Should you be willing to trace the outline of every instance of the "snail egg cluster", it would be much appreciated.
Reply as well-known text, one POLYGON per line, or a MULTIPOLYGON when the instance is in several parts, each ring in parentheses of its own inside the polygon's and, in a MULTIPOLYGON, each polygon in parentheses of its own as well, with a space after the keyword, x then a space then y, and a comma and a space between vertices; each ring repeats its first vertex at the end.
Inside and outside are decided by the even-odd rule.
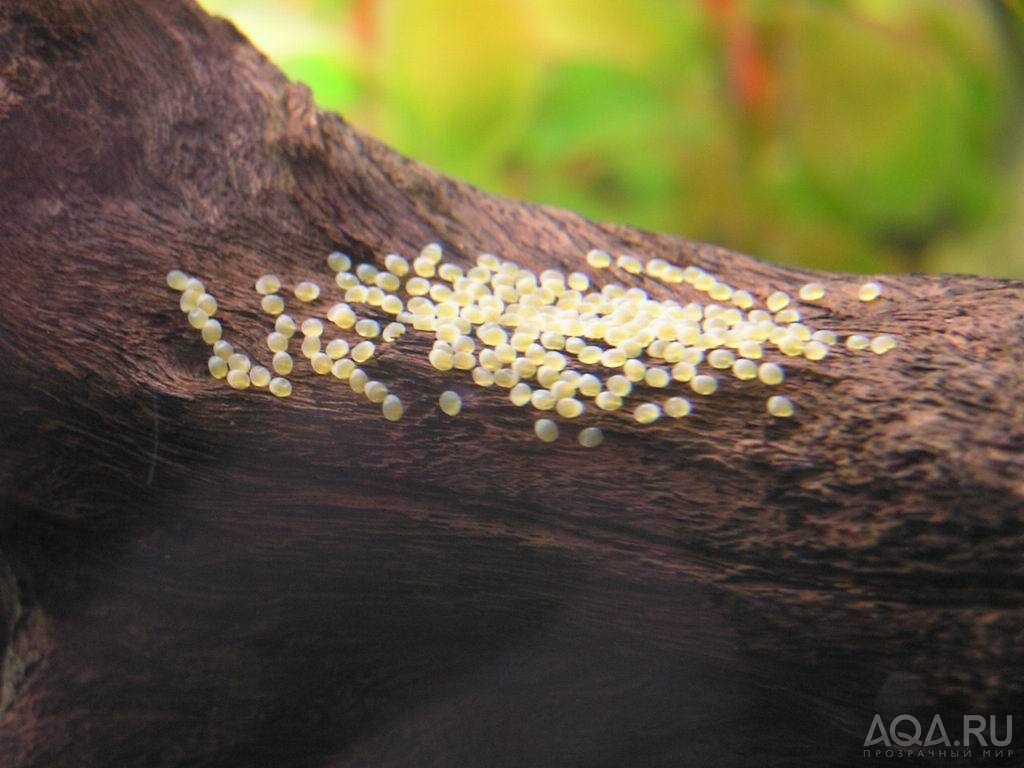
MULTIPOLYGON (((385 419, 398 422, 406 412, 400 397, 373 376, 381 348, 399 342, 408 332, 433 338, 425 363, 447 376, 460 375, 479 388, 503 391, 512 405, 545 412, 533 425, 536 436, 546 443, 559 439, 559 423, 624 418, 641 425, 686 418, 700 402, 727 386, 782 387, 787 380, 782 360, 799 357, 814 362, 826 360, 841 341, 832 330, 814 329, 803 321, 801 304, 812 306, 827 296, 826 286, 812 282, 798 287, 795 298, 782 290, 767 291, 762 298, 727 284, 695 265, 680 267, 662 259, 590 250, 583 259, 594 274, 547 269, 538 273, 491 254, 482 254, 471 268, 444 260, 441 245, 429 244, 411 261, 394 252, 383 259, 384 270, 336 251, 326 257, 334 286, 304 279, 287 286, 276 274, 262 274, 253 283, 260 307, 268 319, 265 359, 256 363, 224 337, 216 300, 200 280, 176 268, 166 275, 167 286, 180 293, 179 307, 212 353, 207 361, 210 375, 237 390, 263 389, 280 398, 291 396, 297 360, 305 359, 314 376, 334 377, 379 410, 385 419), (657 300, 643 289, 596 277, 613 270, 706 294, 708 301, 657 300)), ((894 336, 853 334, 844 339, 846 349, 885 354, 897 345, 894 336)), ((764 400, 767 413, 778 420, 793 416, 797 408, 788 396, 773 393, 764 400)), ((438 409, 453 418, 463 409, 463 395, 451 388, 439 394, 438 409)), ((602 445, 604 433, 592 423, 577 431, 578 444, 589 449, 602 445)), ((877 300, 883 289, 871 281, 858 287, 857 297, 865 302, 877 300)))

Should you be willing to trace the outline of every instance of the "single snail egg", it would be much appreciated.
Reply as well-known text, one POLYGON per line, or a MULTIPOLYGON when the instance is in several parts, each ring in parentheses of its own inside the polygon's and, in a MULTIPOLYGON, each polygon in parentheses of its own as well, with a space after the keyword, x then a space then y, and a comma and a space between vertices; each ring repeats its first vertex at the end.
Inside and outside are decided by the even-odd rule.
POLYGON ((229 342, 222 339, 217 341, 213 345, 213 353, 218 356, 227 361, 235 351, 233 345, 229 342))
POLYGON ((382 299, 380 306, 385 313, 392 315, 398 315, 403 309, 403 305, 401 300, 397 295, 389 294, 382 299))
POLYGON ((293 319, 288 314, 279 314, 275 320, 275 331, 290 339, 297 332, 297 327, 293 319))
POLYGON ((725 284, 718 282, 709 289, 708 294, 710 298, 716 301, 726 301, 730 299, 733 292, 731 287, 725 284))
POLYGON ((525 358, 517 358, 512 364, 512 369, 520 378, 531 378, 536 374, 537 366, 525 358))
POLYGON ((531 395, 531 403, 534 408, 538 410, 551 410, 555 407, 557 400, 555 396, 547 389, 535 389, 531 395))
POLYGON ((735 361, 735 356, 730 350, 724 349, 714 349, 709 353, 707 358, 709 365, 717 369, 725 369, 730 368, 735 361))
POLYGON ((348 380, 352 372, 356 367, 356 363, 350 358, 341 358, 334 361, 331 368, 331 373, 340 380, 348 380))
POLYGON ((415 258, 412 267, 416 275, 422 278, 429 278, 434 276, 436 269, 435 265, 436 263, 422 256, 415 258))
POLYGON ((266 367, 258 365, 252 367, 249 373, 250 380, 253 386, 261 388, 268 386, 271 380, 271 373, 266 367))
POLYGON ((535 434, 541 441, 550 443, 558 439, 559 430, 557 424, 553 421, 549 419, 540 419, 535 422, 534 427, 535 434))
POLYGON ((208 314, 203 309, 195 308, 188 313, 188 320, 191 326, 200 331, 209 319, 210 319, 208 314))
POLYGON ((332 340, 326 345, 325 352, 332 360, 336 360, 345 356, 349 351, 349 345, 346 340, 338 338, 332 340))
POLYGON ((309 303, 314 301, 320 296, 320 289, 318 285, 310 281, 302 281, 295 285, 294 294, 296 298, 305 303, 309 303))
POLYGON ((581 376, 578 383, 578 389, 581 394, 588 397, 596 397, 602 390, 602 385, 600 380, 595 375, 587 373, 581 376))
POLYGON ((753 306, 754 300, 753 295, 744 290, 733 291, 731 299, 732 303, 741 310, 748 310, 753 306))
POLYGON ((439 400, 439 407, 442 412, 451 417, 458 415, 462 407, 462 400, 458 393, 454 391, 448 390, 441 393, 439 400))
POLYGON ((351 267, 352 262, 350 257, 341 251, 334 251, 329 254, 327 258, 327 265, 332 271, 338 273, 348 271, 351 267))
POLYGON ((301 351, 304 356, 310 359, 321 351, 321 340, 319 336, 304 336, 301 346, 301 351))
POLYGON ((404 413, 404 407, 400 399, 395 394, 389 394, 382 400, 382 415, 389 421, 396 422, 400 420, 404 413))
POLYGON ((450 263, 445 263, 440 265, 437 271, 437 276, 446 281, 453 283, 464 276, 463 271, 460 266, 450 263))
POLYGON ((870 343, 870 347, 871 351, 879 355, 884 354, 897 346, 896 341, 894 337, 888 334, 881 334, 872 339, 870 343))
POLYGON ((230 356, 227 361, 228 365, 231 370, 237 370, 243 372, 248 372, 251 367, 251 362, 248 356, 240 353, 235 353, 230 356))
POLYGON ((369 380, 369 376, 360 368, 354 368, 350 374, 348 379, 351 390, 358 394, 363 393, 365 387, 369 380))
POLYGON ((519 383, 512 387, 509 393, 509 398, 512 403, 517 406, 524 406, 530 402, 532 390, 528 384, 524 383, 519 383))
POLYGON ((356 333, 365 338, 374 338, 378 336, 380 332, 380 326, 377 321, 369 319, 364 319, 358 321, 355 325, 355 329, 356 333))
POLYGON ((405 276, 408 272, 410 267, 408 261, 400 255, 392 253, 387 255, 384 261, 385 267, 389 272, 398 277, 405 276))
POLYGON ((766 301, 766 306, 770 312, 775 313, 780 311, 790 303, 790 297, 784 292, 780 291, 776 291, 769 295, 766 301))
POLYGON ((875 300, 881 295, 882 291, 881 285, 875 282, 867 282, 860 286, 858 290, 858 299, 863 302, 869 302, 875 300))
POLYGON ((690 382, 696 375, 696 367, 693 363, 687 362, 679 362, 672 368, 671 373, 673 379, 680 382, 690 382))
POLYGON ((803 301, 817 301, 823 298, 827 294, 824 287, 821 283, 811 282, 800 287, 798 294, 799 298, 803 301))
POLYGON ((683 270, 675 265, 669 265, 660 277, 664 282, 677 285, 683 283, 683 270))
POLYGON ((856 351, 866 349, 870 346, 871 340, 865 335, 855 334, 848 337, 845 343, 848 349, 856 351))
POLYGON ((609 377, 605 386, 608 391, 622 397, 626 397, 632 392, 632 383, 626 376, 619 374, 609 377))
POLYGON ((622 397, 610 391, 601 391, 595 398, 595 405, 602 410, 609 411, 614 411, 620 409, 622 405, 622 397))
POLYGON ((201 334, 205 343, 212 345, 221 338, 222 332, 222 327, 218 320, 210 318, 202 327, 201 334))
POLYGON ((568 275, 567 282, 568 286, 573 290, 584 292, 590 287, 589 278, 585 274, 578 272, 573 272, 568 275))
POLYGON ((472 379, 478 386, 487 387, 494 385, 494 376, 492 372, 482 367, 475 367, 472 371, 472 379))
POLYGON ((801 320, 800 311, 792 307, 788 307, 781 310, 775 314, 774 319, 776 323, 784 325, 786 324, 797 323, 801 320))
POLYGON ((166 278, 167 285, 174 290, 179 291, 184 291, 188 285, 189 276, 181 270, 173 269, 167 273, 166 278))
POLYGON ((812 337, 812 332, 807 326, 798 322, 789 326, 789 332, 795 335, 800 341, 805 342, 810 341, 812 337))
POLYGON ((203 282, 197 278, 193 277, 189 277, 185 287, 185 291, 192 291, 197 293, 200 295, 207 291, 203 282))
POLYGON ((786 334, 778 342, 778 347, 781 352, 788 356, 797 356, 802 354, 804 349, 804 344, 799 338, 792 334, 786 334))
POLYGON ((586 255, 586 261, 592 268, 603 269, 610 267, 612 262, 611 256, 605 251, 600 249, 591 249, 586 255))
POLYGON ((618 348, 605 349, 601 356, 601 364, 609 368, 618 368, 623 366, 627 359, 624 353, 618 348))
POLYGON ((646 372, 646 365, 641 361, 634 359, 627 359, 623 365, 623 375, 632 382, 636 383, 644 380, 646 372))
POLYGON ((301 323, 301 330, 304 336, 314 336, 318 337, 322 335, 324 328, 323 324, 320 320, 313 318, 308 318, 301 323))
POLYGON ((706 375, 696 375, 690 382, 691 388, 695 393, 702 395, 711 395, 718 389, 718 381, 714 376, 706 375))
POLYGON ((355 345, 351 350, 351 357, 355 362, 360 363, 367 361, 374 355, 375 349, 374 343, 369 341, 362 341, 355 345))
POLYGON ((374 286, 366 289, 366 303, 374 307, 378 307, 382 306, 385 296, 385 292, 378 287, 374 286))
POLYGON ((208 363, 208 368, 212 376, 217 379, 221 379, 227 376, 229 369, 225 360, 221 356, 214 355, 209 358, 208 363))
POLYGON ((264 296, 261 301, 261 307, 266 314, 273 315, 280 315, 284 310, 284 301, 278 294, 269 294, 264 296))
POLYGON ((763 384, 770 385, 776 385, 781 384, 784 379, 784 372, 781 366, 772 362, 765 362, 760 365, 758 369, 758 377, 763 384))
POLYGON ((584 406, 582 402, 572 397, 565 397, 557 400, 555 407, 556 412, 561 416, 565 418, 576 418, 583 412, 584 406))
POLYGON ((431 263, 436 264, 441 261, 443 254, 442 246, 437 243, 430 243, 421 250, 419 257, 424 259, 431 263))
POLYGON ((550 384, 549 390, 556 399, 556 401, 566 398, 570 398, 574 396, 576 392, 576 386, 574 382, 559 379, 550 384))
POLYGON ((310 362, 313 369, 317 374, 324 375, 330 372, 333 364, 333 362, 329 356, 322 352, 318 352, 312 356, 310 362))
POLYGON ((364 284, 368 286, 373 285, 376 277, 379 273, 377 267, 372 264, 366 263, 361 263, 356 268, 355 272, 359 280, 364 284))
POLYGON ((565 339, 564 349, 571 354, 578 356, 583 349, 587 346, 585 340, 577 336, 573 336, 565 339))
POLYGON ((346 291, 360 284, 357 276, 351 272, 345 271, 335 274, 335 282, 338 287, 346 291))
POLYGON ((803 354, 809 360, 817 361, 825 358, 828 354, 828 347, 822 342, 811 340, 804 345, 803 354))
POLYGON ((599 446, 603 441, 604 437, 602 431, 596 427, 588 427, 580 431, 578 437, 578 441, 580 445, 586 448, 594 448, 599 446))
POLYGON ((691 411, 691 404, 686 398, 680 397, 670 397, 664 403, 663 408, 665 415, 674 418, 680 418, 688 415, 691 411))
POLYGON ((647 369, 644 379, 645 383, 649 386, 657 388, 662 388, 667 387, 671 380, 669 373, 666 369, 659 367, 652 367, 647 369))
POLYGON ((784 396, 775 395, 768 398, 766 405, 769 413, 775 417, 784 418, 792 416, 794 412, 794 406, 791 400, 784 396))
POLYGON ((493 272, 497 272, 501 267, 501 263, 496 255, 489 253, 481 253, 477 259, 477 265, 487 268, 493 272))
POLYGON ((753 360, 746 358, 739 358, 733 363, 732 368, 733 375, 738 379, 743 380, 751 380, 757 378, 758 372, 758 365, 753 360))
POLYGON ((281 281, 277 276, 270 274, 265 274, 258 278, 255 283, 255 289, 258 294, 263 296, 277 293, 281 287, 281 281))
POLYGON ((242 390, 247 389, 250 385, 250 379, 248 373, 240 370, 233 369, 228 371, 226 378, 229 385, 236 390, 242 390))
POLYGON ((197 301, 197 308, 202 310, 212 317, 216 314, 218 308, 218 304, 215 298, 210 293, 206 293, 201 295, 197 301))
POLYGON ((407 293, 411 296, 425 296, 429 291, 431 286, 429 281, 420 277, 412 277, 406 283, 405 288, 407 293))
POLYGON ((630 274, 638 275, 643 272, 643 265, 636 257, 626 254, 618 256, 617 262, 617 266, 630 274))
POLYGON ((634 418, 638 423, 645 424, 651 423, 657 420, 661 414, 661 409, 656 403, 643 403, 635 408, 633 414, 634 418))
POLYGON ((367 399, 371 402, 377 404, 382 403, 388 394, 388 388, 382 383, 375 380, 371 380, 366 383, 363 392, 367 399))
POLYGON ((347 289, 344 295, 345 302, 358 303, 367 303, 368 299, 368 291, 366 287, 362 285, 358 285, 347 289))
POLYGON ((739 356, 753 360, 762 358, 763 350, 761 343, 755 340, 748 339, 741 342, 736 349, 739 356))
POLYGON ((288 337, 279 332, 275 331, 269 334, 266 338, 266 342, 268 349, 272 352, 277 352, 286 351, 288 346, 288 337))
POLYGON ((331 307, 327 314, 327 319, 340 328, 345 329, 351 328, 355 325, 357 318, 355 313, 347 303, 337 303, 331 307))
POLYGON ((702 291, 709 291, 717 284, 717 280, 712 276, 702 271, 702 272, 695 277, 693 284, 696 289, 702 291))
POLYGON ((491 271, 484 267, 478 265, 478 266, 471 268, 465 275, 472 281, 482 285, 490 284, 489 283, 491 276, 491 271))
POLYGON ((397 291, 400 286, 400 281, 397 276, 389 272, 379 272, 374 279, 375 286, 384 291, 391 292, 397 291))
POLYGON ((292 385, 288 379, 280 377, 273 377, 269 384, 269 389, 272 394, 278 397, 282 398, 290 396, 292 392, 292 385))
POLYGON ((294 362, 292 356, 286 352, 283 351, 274 353, 272 361, 272 367, 275 372, 283 376, 288 375, 293 370, 294 362))
POLYGON ((429 363, 437 370, 442 371, 447 371, 453 369, 453 354, 451 351, 442 349, 433 349, 428 356, 429 363))
POLYGON ((665 260, 658 258, 653 258, 646 261, 645 270, 648 275, 659 278, 663 275, 669 266, 669 265, 665 260))

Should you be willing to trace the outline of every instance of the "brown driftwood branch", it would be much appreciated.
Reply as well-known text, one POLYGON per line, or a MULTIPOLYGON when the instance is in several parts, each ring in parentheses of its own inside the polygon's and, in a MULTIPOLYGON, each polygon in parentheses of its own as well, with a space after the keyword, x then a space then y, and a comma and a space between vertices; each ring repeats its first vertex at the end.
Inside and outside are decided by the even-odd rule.
MULTIPOLYGON (((173 266, 198 274, 215 290, 232 340, 259 351, 267 328, 252 295, 252 279, 267 270, 293 281, 321 273, 324 254, 337 247, 369 262, 437 240, 462 264, 489 250, 533 268, 578 269, 592 246, 696 264, 758 294, 800 286, 809 276, 703 244, 590 222, 572 213, 495 198, 408 161, 314 105, 305 86, 291 84, 231 27, 184 1, 8 0, 0 5, 0 352, 0 648, 0 766, 187 766, 844 764, 856 760, 873 712, 1009 713, 1021 702, 1024 661, 1024 315, 1021 283, 962 277, 888 277, 883 301, 858 303, 853 276, 824 275, 833 292, 814 322, 841 332, 894 333, 901 345, 885 357, 839 350, 824 363, 791 363, 787 389, 800 408, 791 421, 770 420, 755 382, 727 387, 681 423, 637 426, 624 414, 601 415, 607 445, 585 452, 569 439, 545 446, 503 392, 466 387, 466 408, 457 420, 439 414, 435 397, 453 381, 425 363, 429 340, 412 334, 381 354, 374 370, 406 399, 407 418, 392 425, 345 387, 301 372, 290 400, 236 393, 206 374, 206 350, 184 321, 162 277, 173 266)), ((672 288, 625 277, 658 297, 699 298, 686 286, 672 288)))

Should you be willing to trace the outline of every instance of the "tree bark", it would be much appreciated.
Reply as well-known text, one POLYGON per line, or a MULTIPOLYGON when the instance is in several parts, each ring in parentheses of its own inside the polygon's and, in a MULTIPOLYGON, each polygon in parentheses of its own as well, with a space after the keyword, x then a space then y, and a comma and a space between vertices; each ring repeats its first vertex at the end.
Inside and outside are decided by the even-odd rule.
MULTIPOLYGON (((911 275, 884 278, 884 298, 868 305, 856 300, 857 277, 783 269, 710 245, 589 221, 567 211, 504 200, 429 171, 315 107, 307 88, 288 81, 227 22, 209 17, 187 0, 8 0, 0 5, 0 241, 4 283, 0 314, 0 650, 0 766, 153 766, 842 765, 858 761, 873 714, 1020 714, 1024 653, 1024 312, 1024 285, 986 278, 911 275), (595 247, 696 264, 761 297, 820 278, 831 292, 812 322, 843 334, 890 332, 900 345, 886 356, 837 350, 821 364, 787 359, 794 419, 771 420, 757 382, 732 382, 678 423, 637 426, 625 412, 585 417, 607 433, 598 451, 582 450, 568 434, 551 446, 533 438, 531 414, 510 404, 503 390, 462 387, 466 407, 457 419, 441 415, 435 399, 454 379, 428 366, 429 335, 411 333, 381 353, 373 371, 406 401, 406 417, 395 425, 338 381, 299 371, 291 399, 233 391, 206 373, 207 350, 183 319, 163 274, 176 266, 201 277, 218 297, 228 337, 259 356, 268 327, 251 287, 264 271, 330 285, 323 259, 334 248, 378 265, 389 251, 411 255, 431 240, 464 266, 489 251, 533 269, 587 269, 582 254, 595 247)), ((659 298, 700 299, 689 286, 667 287, 642 276, 614 276, 659 298)))

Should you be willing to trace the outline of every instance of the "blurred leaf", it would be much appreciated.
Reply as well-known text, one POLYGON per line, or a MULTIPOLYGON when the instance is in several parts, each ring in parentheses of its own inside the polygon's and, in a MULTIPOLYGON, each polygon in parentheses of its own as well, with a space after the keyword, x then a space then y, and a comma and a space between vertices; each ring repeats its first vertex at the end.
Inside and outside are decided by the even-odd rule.
POLYGON ((525 132, 542 74, 528 12, 516 0, 495 0, 485 3, 468 3, 450 0, 385 0, 380 6, 381 61, 385 65, 381 75, 391 119, 391 136, 402 149, 476 182, 485 182, 503 155, 525 132))
POLYGON ((313 53, 303 56, 295 56, 282 59, 279 63, 289 78, 309 84, 315 84, 315 93, 318 104, 325 109, 344 110, 356 101, 362 90, 362 84, 353 69, 342 62, 337 56, 326 53, 313 53))
MULTIPOLYGON (((953 211, 969 211, 977 206, 976 196, 984 187, 976 177, 986 172, 978 154, 979 144, 991 143, 992 111, 973 112, 982 88, 994 88, 993 78, 971 85, 959 74, 954 61, 935 39, 924 34, 920 25, 890 31, 805 3, 793 6, 793 51, 784 87, 793 110, 788 116, 793 136, 824 196, 829 197, 863 227, 912 234, 923 233, 953 211), (831 64, 836 60, 844 62, 842 68, 831 64)), ((959 20, 963 25, 977 24, 979 20, 964 12, 959 20)))
MULTIPOLYGON (((982 3, 941 0, 706 0, 488 0, 203 0, 208 9, 229 15, 292 78, 308 82, 321 106, 343 110, 347 118, 413 157, 497 192, 567 206, 588 215, 717 242, 773 260, 828 268, 870 271, 935 268, 1023 275, 1024 163, 1008 156, 1022 127, 1021 75, 1012 46, 1024 46, 1023 26, 982 3)), ((1001 0, 1020 14, 1023 0, 1001 0)))

